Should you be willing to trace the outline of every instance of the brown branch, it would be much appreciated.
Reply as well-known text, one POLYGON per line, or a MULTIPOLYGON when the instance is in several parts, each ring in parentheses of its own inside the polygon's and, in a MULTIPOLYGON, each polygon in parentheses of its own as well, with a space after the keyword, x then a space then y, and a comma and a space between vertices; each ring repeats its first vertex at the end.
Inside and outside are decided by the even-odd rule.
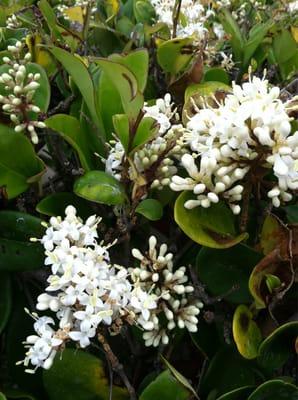
POLYGON ((177 29, 180 12, 181 8, 182 0, 176 0, 173 12, 173 33, 172 37, 175 38, 177 34, 177 29))
POLYGON ((102 346, 103 349, 106 357, 112 368, 121 378, 127 389, 129 393, 130 397, 131 400, 137 400, 137 397, 135 391, 128 378, 124 370, 123 366, 119 361, 117 357, 113 352, 105 337, 100 333, 99 333, 97 337, 102 346))

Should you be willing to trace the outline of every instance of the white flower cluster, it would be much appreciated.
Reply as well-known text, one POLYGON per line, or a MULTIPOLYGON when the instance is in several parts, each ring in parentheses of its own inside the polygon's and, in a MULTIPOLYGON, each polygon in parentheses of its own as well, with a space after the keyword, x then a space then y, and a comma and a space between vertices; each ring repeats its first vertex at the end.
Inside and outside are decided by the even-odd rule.
POLYGON ((147 331, 144 335, 147 345, 157 345, 160 337, 165 344, 168 337, 159 326, 159 313, 164 312, 168 319, 168 329, 173 329, 177 325, 181 328, 185 327, 190 331, 196 331, 197 317, 201 303, 194 305, 189 302, 187 295, 193 291, 193 287, 187 284, 184 266, 173 273, 172 254, 166 254, 167 246, 161 245, 158 256, 156 250, 156 239, 152 236, 149 241, 150 248, 148 255, 142 256, 138 250, 133 249, 133 255, 141 260, 141 266, 130 270, 110 262, 108 249, 112 245, 97 244, 97 227, 101 218, 89 217, 85 223, 76 215, 76 210, 72 205, 65 209, 66 218, 52 217, 44 235, 40 242, 44 245, 46 257, 44 265, 51 266, 51 273, 47 279, 48 285, 45 292, 38 296, 36 309, 40 311, 49 310, 55 314, 55 320, 47 316, 40 317, 35 313, 31 314, 35 321, 34 326, 35 334, 28 336, 24 344, 27 349, 25 360, 18 362, 28 367, 31 362, 34 369, 27 368, 25 372, 34 373, 38 367, 50 369, 58 349, 62 351, 68 341, 73 340, 82 348, 87 347, 98 332, 101 323, 108 326, 111 334, 118 334, 124 323, 136 324, 147 331), (150 341, 149 336, 155 337, 150 341))
POLYGON ((170 187, 176 191, 188 190, 193 192, 197 198, 185 202, 185 207, 189 209, 199 206, 207 208, 213 203, 217 203, 221 197, 227 200, 233 212, 238 215, 241 210, 239 203, 242 198, 245 177, 249 173, 255 175, 262 174, 261 178, 272 171, 277 181, 273 188, 267 193, 275 207, 279 207, 281 201, 286 202, 292 200, 292 191, 298 190, 298 132, 291 135, 291 128, 290 119, 286 111, 286 105, 278 99, 280 91, 278 87, 270 88, 267 80, 249 76, 249 81, 241 86, 233 84, 232 94, 227 95, 222 104, 218 104, 217 108, 207 107, 202 109, 196 108, 196 114, 190 118, 183 138, 189 147, 189 153, 183 155, 181 161, 189 176, 185 178, 177 175, 173 177, 170 187))
POLYGON ((140 261, 139 267, 130 269, 131 277, 134 283, 135 288, 132 295, 131 302, 137 315, 137 322, 145 331, 143 334, 146 346, 158 346, 160 342, 166 345, 169 341, 169 332, 176 327, 181 329, 185 328, 192 333, 197 331, 198 318, 197 317, 203 304, 190 298, 191 294, 194 290, 193 286, 188 283, 188 278, 186 274, 186 268, 182 266, 175 270, 173 267, 173 253, 167 253, 167 245, 163 243, 157 251, 157 240, 155 236, 151 236, 149 240, 149 249, 144 255, 136 248, 132 250, 133 257, 140 261))
POLYGON ((28 337, 25 343, 28 348, 24 362, 26 367, 30 363, 36 368, 27 372, 33 372, 39 367, 50 368, 57 350, 63 347, 66 341, 70 340, 77 341, 80 347, 84 348, 90 344, 90 339, 96 335, 96 330, 100 322, 109 325, 111 330, 116 330, 121 327, 121 317, 132 322, 134 314, 130 314, 126 307, 130 298, 131 285, 127 278, 127 270, 120 266, 110 264, 108 247, 97 243, 97 226, 100 220, 94 216, 89 217, 84 224, 76 215, 76 209, 70 205, 66 209, 66 216, 63 220, 59 217, 52 217, 45 234, 41 240, 46 253, 45 265, 51 265, 52 274, 47 279, 49 284, 45 292, 39 296, 36 308, 43 311, 48 309, 55 313, 60 326, 56 330, 53 318, 39 317, 35 314, 33 315, 36 320, 34 327, 36 334, 28 337))
MULTIPOLYGON (((214 12, 210 9, 206 9, 199 1, 195 0, 182 0, 180 12, 180 16, 177 28, 177 37, 184 37, 193 36, 196 40, 200 41, 205 37, 207 30, 204 26, 204 24, 209 17, 214 15, 214 12)), ((173 29, 173 15, 175 4, 175 0, 151 0, 151 3, 154 7, 159 21, 164 23, 168 25, 171 30, 173 29)))
POLYGON ((23 45, 19 40, 14 46, 11 45, 6 48, 11 54, 11 58, 7 57, 3 57, 3 61, 7 67, 6 72, 3 72, 0 76, 0 84, 3 85, 6 95, 0 95, 0 103, 2 103, 2 110, 10 115, 10 119, 15 125, 15 131, 18 132, 26 131, 30 134, 31 139, 34 144, 38 143, 38 137, 35 128, 45 128, 45 124, 42 121, 32 120, 32 113, 37 115, 41 111, 39 107, 34 104, 33 98, 36 90, 40 85, 38 81, 40 78, 40 74, 28 73, 26 66, 31 59, 31 54, 27 53, 22 59, 23 45))
MULTIPOLYGON (((182 150, 180 144, 175 142, 181 135, 182 125, 172 125, 171 120, 178 118, 171 102, 171 98, 170 94, 166 94, 164 99, 157 99, 156 104, 152 106, 145 105, 144 110, 144 117, 150 117, 156 120, 159 125, 159 129, 158 136, 143 146, 134 153, 133 159, 135 170, 140 174, 145 175, 148 170, 157 163, 158 164, 154 173, 154 179, 152 180, 151 187, 160 189, 169 184, 173 175, 177 172, 177 168, 175 167, 173 158, 179 158, 182 150)), ((125 161, 125 152, 121 142, 114 142, 106 161, 106 171, 120 181, 123 169, 123 165, 125 161)), ((134 172, 131 167, 129 171, 131 181, 134 180, 134 172)))

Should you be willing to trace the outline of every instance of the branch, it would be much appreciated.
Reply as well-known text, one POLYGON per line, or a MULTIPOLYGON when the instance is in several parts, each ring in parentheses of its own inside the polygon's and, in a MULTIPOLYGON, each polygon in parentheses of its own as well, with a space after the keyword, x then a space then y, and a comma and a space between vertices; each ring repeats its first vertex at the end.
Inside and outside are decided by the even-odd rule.
POLYGON ((119 361, 117 357, 113 352, 105 337, 101 334, 99 332, 98 336, 98 340, 102 345, 106 357, 112 368, 121 378, 127 389, 129 393, 130 397, 131 400, 137 400, 137 397, 134 389, 125 373, 123 366, 119 361))

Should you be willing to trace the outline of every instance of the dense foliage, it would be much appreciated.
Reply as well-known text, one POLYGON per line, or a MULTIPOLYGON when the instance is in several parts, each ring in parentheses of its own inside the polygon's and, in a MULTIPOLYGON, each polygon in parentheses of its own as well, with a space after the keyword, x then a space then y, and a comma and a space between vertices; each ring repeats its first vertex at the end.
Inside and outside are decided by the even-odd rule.
POLYGON ((297 315, 298 225, 298 77, 298 2, 285 0, 51 0, 0 0, 0 380, 0 399, 63 400, 119 400, 130 399, 151 400, 297 400, 297 379, 298 320, 297 315))

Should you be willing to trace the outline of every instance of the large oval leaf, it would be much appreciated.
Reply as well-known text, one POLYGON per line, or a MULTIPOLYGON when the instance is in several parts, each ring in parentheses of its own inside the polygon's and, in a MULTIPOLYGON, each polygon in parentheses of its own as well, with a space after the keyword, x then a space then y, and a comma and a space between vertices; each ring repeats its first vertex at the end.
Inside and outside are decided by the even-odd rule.
MULTIPOLYGON (((101 360, 95 356, 79 350, 66 349, 61 353, 56 356, 53 366, 49 370, 45 370, 43 374, 43 381, 50 400, 73 400, 75 395, 76 400, 109 400, 109 386, 101 360)), ((113 386, 113 400, 126 400, 129 398, 125 389, 113 386)))
POLYGON ((186 235, 190 237, 194 241, 205 246, 215 248, 227 248, 233 246, 247 238, 248 234, 244 233, 238 236, 235 236, 234 220, 232 212, 228 209, 224 203, 215 204, 208 208, 197 207, 191 210, 186 209, 184 205, 187 200, 193 198, 192 194, 186 191, 180 194, 175 203, 174 217, 176 222, 186 235))
POLYGON ((24 192, 29 187, 29 183, 38 180, 44 171, 44 165, 34 152, 34 148, 24 134, 18 133, 6 126, 0 124, 0 187, 5 185, 9 200, 24 192))
POLYGON ((182 385, 176 380, 169 370, 167 370, 159 374, 157 378, 148 385, 144 390, 140 396, 140 400, 155 400, 159 399, 166 400, 185 400, 189 399, 189 391, 182 385))
POLYGON ((295 342, 298 336, 298 321, 294 321, 285 324, 281 326, 272 332, 261 344, 259 350, 258 362, 260 365, 268 370, 272 370, 280 368, 286 361, 295 351, 295 342))
POLYGON ((50 216, 62 216, 65 212, 65 208, 69 205, 73 205, 77 209, 79 217, 86 218, 91 215, 93 211, 87 201, 77 196, 71 192, 58 192, 60 193, 55 193, 48 196, 43 199, 37 204, 36 209, 39 213, 44 214, 50 216))
POLYGON ((44 232, 44 228, 41 224, 42 220, 29 214, 24 213, 15 211, 0 211, 0 237, 8 239, 16 240, 21 241, 29 241, 31 237, 35 237, 40 238, 44 232))
POLYGON ((108 174, 102 171, 90 171, 75 182, 74 188, 74 192, 79 196, 84 198, 95 202, 100 203, 111 205, 117 205, 122 204, 126 201, 126 196, 124 190, 122 186, 115 178, 108 174))
POLYGON ((249 291, 247 283, 252 270, 262 257, 261 255, 245 245, 239 244, 229 249, 218 250, 207 248, 202 248, 199 253, 197 259, 197 266, 199 278, 207 287, 208 291, 215 296, 219 296, 224 295, 226 300, 235 303, 247 303, 251 301, 252 297, 249 291))
POLYGON ((249 395, 251 394, 254 389, 254 387, 252 386, 247 386, 239 388, 224 394, 216 399, 217 400, 246 400, 249 395))
POLYGON ((157 53, 157 59, 159 64, 165 72, 175 75, 182 72, 187 68, 190 63, 192 59, 194 54, 192 44, 193 46, 193 39, 189 37, 185 38, 177 38, 164 42, 158 46, 157 53))
POLYGON ((73 147, 78 154, 82 166, 86 171, 91 170, 94 166, 90 149, 88 145, 88 139, 84 130, 81 128, 80 123, 76 118, 68 115, 62 114, 57 114, 45 120, 45 123, 48 127, 57 132, 73 147))
POLYGON ((234 314, 233 321, 233 336, 239 352, 244 357, 248 359, 252 359, 257 357, 259 348, 262 338, 261 332, 257 325, 253 320, 251 311, 244 305, 239 305, 236 310, 234 314))
POLYGON ((135 212, 144 216, 149 220, 154 221, 161 219, 163 213, 163 209, 161 204, 158 200, 152 199, 145 199, 138 205, 135 212))
POLYGON ((249 396, 247 400, 297 400, 298 396, 298 388, 291 384, 281 380, 275 380, 267 381, 261 385, 249 396))

